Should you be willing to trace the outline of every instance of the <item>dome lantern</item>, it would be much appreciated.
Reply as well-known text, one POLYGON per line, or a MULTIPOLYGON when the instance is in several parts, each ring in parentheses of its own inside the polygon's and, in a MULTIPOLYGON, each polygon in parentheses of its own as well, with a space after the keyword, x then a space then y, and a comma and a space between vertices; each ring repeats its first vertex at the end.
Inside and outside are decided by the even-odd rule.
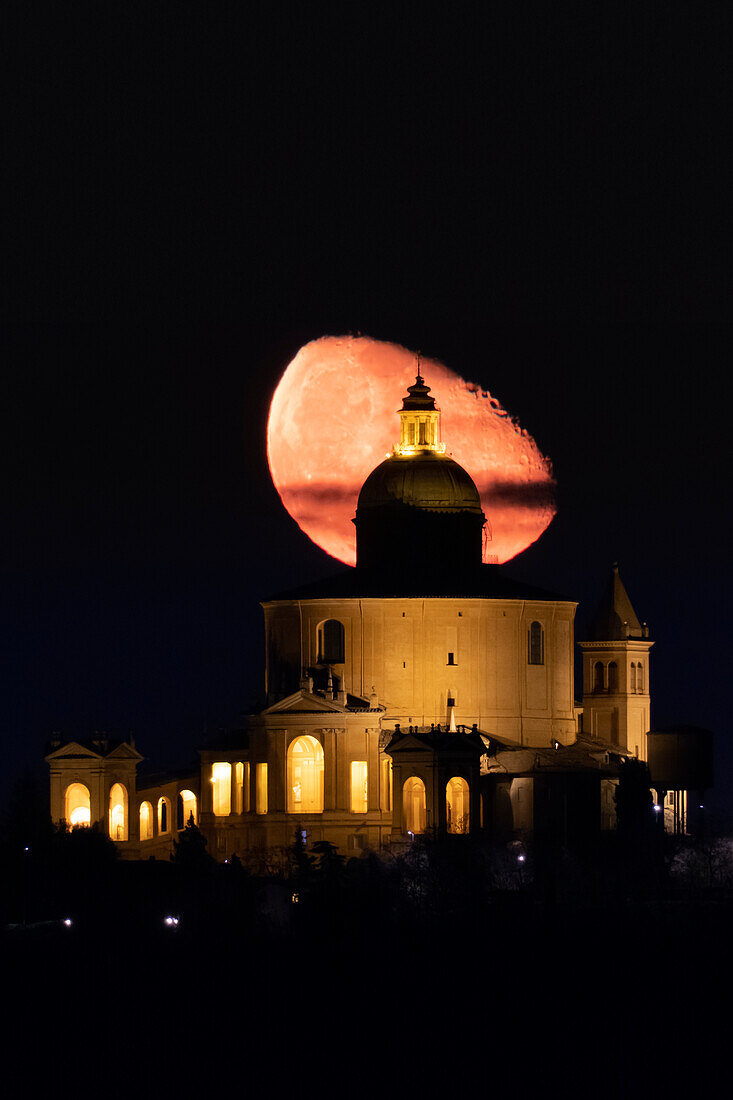
POLYGON ((394 447, 394 453, 405 456, 413 455, 428 451, 441 454, 445 452, 445 444, 440 441, 440 409, 436 406, 434 398, 430 394, 430 387, 426 385, 421 375, 419 354, 417 360, 417 374, 415 384, 408 387, 408 393, 403 399, 402 408, 399 412, 401 423, 400 442, 394 447))

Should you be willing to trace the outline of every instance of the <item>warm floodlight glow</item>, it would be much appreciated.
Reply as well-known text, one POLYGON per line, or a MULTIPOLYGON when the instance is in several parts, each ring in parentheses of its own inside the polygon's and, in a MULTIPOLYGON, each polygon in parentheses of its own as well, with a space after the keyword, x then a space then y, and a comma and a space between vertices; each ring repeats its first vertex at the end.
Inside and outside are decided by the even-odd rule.
MULTIPOLYGON (((355 529, 353 523, 359 489, 368 475, 395 447, 420 449, 420 418, 398 418, 398 408, 408 386, 415 382, 416 356, 405 347, 368 338, 325 336, 302 347, 283 374, 271 403, 267 436, 268 459, 272 477, 286 509, 309 538, 333 556, 352 566, 355 562, 355 529)), ((472 475, 493 536, 485 545, 484 560, 505 562, 537 540, 555 515, 555 486, 550 465, 533 440, 491 395, 436 361, 421 360, 421 372, 442 412, 442 433, 448 453, 472 475)), ((437 418, 424 416, 424 445, 437 445, 437 418)))
POLYGON ((231 811, 231 763, 225 762, 217 762, 212 765, 213 803, 213 813, 217 816, 228 816, 231 811))
POLYGON ((153 838, 153 809, 150 801, 144 801, 140 806, 139 814, 140 832, 140 841, 148 840, 153 838))
POLYGON ((170 802, 164 795, 158 799, 158 831, 159 835, 167 834, 171 829, 170 806, 170 802))
POLYGON ((411 777, 404 782, 402 795, 403 809, 405 828, 408 833, 417 834, 424 832, 426 823, 426 794, 424 782, 419 777, 411 777))
POLYGON ((184 789, 178 794, 181 800, 182 808, 183 828, 187 825, 190 817, 193 816, 194 825, 197 821, 197 802, 195 794, 191 790, 184 789))
POLYGON ((115 782, 110 791, 109 820, 109 834, 112 840, 123 841, 127 839, 127 792, 123 785, 115 782))
POLYGON ((446 785, 446 816, 447 832, 455 834, 465 834, 469 832, 470 817, 469 800, 469 787, 467 781, 460 777, 453 777, 446 785))
POLYGON ((323 813, 324 771, 324 755, 322 745, 313 736, 303 736, 298 738, 289 746, 287 758, 288 784, 288 813, 323 813))
POLYGON ((255 793, 256 797, 256 813, 262 815, 267 814, 268 810, 268 767, 267 763, 257 763, 256 768, 255 781, 256 789, 255 793))
POLYGON ((90 798, 90 793, 87 787, 83 784, 76 782, 68 786, 65 793, 65 820, 73 827, 91 825, 90 798))
POLYGON ((351 813, 366 813, 368 808, 368 796, 367 765, 367 761, 352 761, 351 766, 351 813))

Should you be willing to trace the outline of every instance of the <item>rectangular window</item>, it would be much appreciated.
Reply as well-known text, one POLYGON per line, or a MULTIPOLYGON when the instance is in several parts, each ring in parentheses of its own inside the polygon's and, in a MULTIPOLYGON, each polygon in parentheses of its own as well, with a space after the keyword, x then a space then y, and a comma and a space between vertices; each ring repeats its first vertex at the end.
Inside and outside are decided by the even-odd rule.
POLYGON ((352 761, 351 766, 351 813, 366 813, 368 801, 367 778, 367 765, 366 761, 352 761))
POLYGON ((240 814, 243 812, 243 793, 244 771, 243 763, 239 762, 234 764, 235 772, 235 813, 240 814))
POLYGON ((448 654, 447 664, 450 666, 456 665, 455 654, 451 650, 448 654))
POLYGON ((261 815, 268 813, 268 767, 267 763, 258 763, 256 766, 256 813, 261 815))
POLYGON ((212 775, 213 813, 217 816, 228 816, 231 811, 231 764, 227 762, 217 762, 212 765, 212 775))

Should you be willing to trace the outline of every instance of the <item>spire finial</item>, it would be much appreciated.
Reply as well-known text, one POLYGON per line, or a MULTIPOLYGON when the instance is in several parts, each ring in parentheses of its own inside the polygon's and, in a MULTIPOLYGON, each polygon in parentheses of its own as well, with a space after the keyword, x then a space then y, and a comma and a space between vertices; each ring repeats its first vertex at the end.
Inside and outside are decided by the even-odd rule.
POLYGON ((421 352, 417 350, 416 355, 416 359, 417 373, 416 380, 419 384, 423 382, 421 371, 421 352))

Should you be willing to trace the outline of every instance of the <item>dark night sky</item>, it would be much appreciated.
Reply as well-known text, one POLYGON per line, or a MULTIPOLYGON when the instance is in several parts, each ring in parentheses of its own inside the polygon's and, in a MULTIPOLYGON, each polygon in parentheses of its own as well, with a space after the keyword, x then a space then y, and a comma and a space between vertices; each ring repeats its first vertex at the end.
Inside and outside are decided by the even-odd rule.
POLYGON ((281 372, 302 342, 326 333, 357 332, 419 348, 491 391, 533 435, 555 464, 560 514, 540 542, 507 567, 507 572, 578 599, 580 631, 617 558, 636 612, 652 626, 653 723, 694 722, 717 732, 720 806, 733 779, 733 755, 726 750, 730 641, 727 573, 729 432, 724 383, 730 370, 731 320, 728 5, 597 11, 597 5, 337 5, 196 5, 52 6, 42 17, 23 12, 10 31, 12 125, 5 157, 6 277, 3 296, 3 476, 1 732, 8 759, 6 782, 39 756, 50 731, 132 733, 152 764, 186 760, 205 729, 232 724, 257 697, 262 681, 261 597, 329 572, 334 563, 303 536, 282 508, 269 478, 263 445, 268 404, 281 372))

